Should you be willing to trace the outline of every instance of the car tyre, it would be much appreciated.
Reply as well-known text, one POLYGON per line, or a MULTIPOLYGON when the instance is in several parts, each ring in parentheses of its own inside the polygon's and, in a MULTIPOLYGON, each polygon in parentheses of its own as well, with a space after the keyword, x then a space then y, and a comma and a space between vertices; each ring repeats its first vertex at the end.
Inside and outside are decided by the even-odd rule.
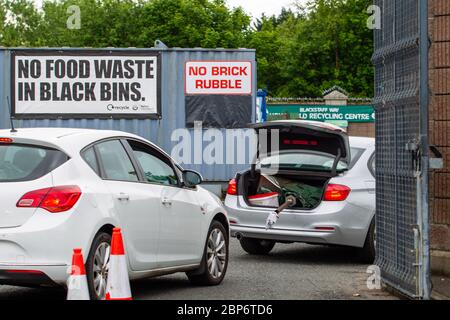
POLYGON ((241 246, 243 250, 250 254, 255 255, 267 255, 274 247, 276 243, 274 241, 257 239, 249 238, 241 238, 240 241, 241 246))
POLYGON ((201 266, 196 270, 186 273, 191 283, 195 285, 206 286, 210 286, 219 285, 223 280, 227 271, 229 255, 229 239, 228 234, 223 224, 218 221, 213 221, 209 229, 203 255, 201 266))
POLYGON ((89 292, 91 300, 103 300, 106 293, 106 284, 108 273, 109 252, 111 243, 111 235, 104 232, 100 232, 95 236, 86 262, 86 270, 89 292))
POLYGON ((372 264, 370 263, 374 263, 375 259, 376 251, 376 245, 375 238, 376 234, 375 229, 375 221, 373 220, 369 228, 366 238, 364 246, 361 250, 361 254, 360 254, 362 262, 372 264))

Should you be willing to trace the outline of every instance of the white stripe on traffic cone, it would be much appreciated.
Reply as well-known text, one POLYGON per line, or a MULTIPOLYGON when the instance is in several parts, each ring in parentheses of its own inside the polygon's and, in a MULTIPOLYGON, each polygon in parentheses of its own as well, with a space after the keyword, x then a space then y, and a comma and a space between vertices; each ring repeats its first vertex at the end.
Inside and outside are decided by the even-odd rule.
POLYGON ((114 228, 111 245, 111 251, 107 283, 106 300, 132 300, 130 285, 129 281, 128 270, 124 248, 122 234, 120 228, 114 228))
POLYGON ((86 274, 83 257, 81 249, 74 249, 72 261, 71 274, 68 280, 67 285, 68 289, 67 300, 90 300, 90 298, 87 281, 86 274))

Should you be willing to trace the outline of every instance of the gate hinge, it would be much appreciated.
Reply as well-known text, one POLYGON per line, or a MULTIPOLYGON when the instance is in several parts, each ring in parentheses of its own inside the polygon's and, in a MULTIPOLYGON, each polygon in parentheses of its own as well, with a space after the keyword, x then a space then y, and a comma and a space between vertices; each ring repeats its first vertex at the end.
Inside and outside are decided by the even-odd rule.
POLYGON ((419 147, 419 143, 416 141, 411 141, 407 142, 405 146, 405 150, 408 151, 414 152, 418 151, 419 147))
POLYGON ((430 150, 433 155, 433 157, 430 156, 429 161, 429 165, 430 169, 443 169, 444 167, 444 162, 442 154, 437 148, 436 146, 432 145, 430 145, 430 150))

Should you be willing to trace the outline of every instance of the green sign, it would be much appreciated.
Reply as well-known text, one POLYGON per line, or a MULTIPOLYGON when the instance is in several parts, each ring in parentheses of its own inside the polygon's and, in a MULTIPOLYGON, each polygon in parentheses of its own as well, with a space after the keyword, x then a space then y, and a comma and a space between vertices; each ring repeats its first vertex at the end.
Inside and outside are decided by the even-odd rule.
POLYGON ((290 105, 267 105, 268 113, 268 120, 283 119, 300 119, 327 122, 334 121, 346 121, 349 123, 371 123, 375 121, 375 114, 373 106, 367 105, 334 106, 320 105, 303 105, 294 104, 290 105))

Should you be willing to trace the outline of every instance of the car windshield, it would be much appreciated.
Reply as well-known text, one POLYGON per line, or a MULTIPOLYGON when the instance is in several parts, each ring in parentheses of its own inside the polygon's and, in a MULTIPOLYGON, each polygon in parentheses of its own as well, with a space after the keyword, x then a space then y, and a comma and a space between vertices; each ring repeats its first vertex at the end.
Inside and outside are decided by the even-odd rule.
MULTIPOLYGON (((259 164, 261 168, 268 168, 279 167, 280 169, 291 170, 314 171, 322 171, 327 172, 331 171, 335 160, 334 156, 323 154, 301 151, 288 151, 282 153, 269 156, 262 159, 259 164)), ((355 148, 351 148, 351 161, 349 165, 342 161, 339 162, 336 168, 338 172, 342 172, 351 168, 359 158, 363 151, 363 149, 355 148)))
POLYGON ((15 144, 9 145, 0 145, 0 182, 32 181, 45 175, 67 161, 68 157, 62 152, 58 150, 43 147, 15 144))

